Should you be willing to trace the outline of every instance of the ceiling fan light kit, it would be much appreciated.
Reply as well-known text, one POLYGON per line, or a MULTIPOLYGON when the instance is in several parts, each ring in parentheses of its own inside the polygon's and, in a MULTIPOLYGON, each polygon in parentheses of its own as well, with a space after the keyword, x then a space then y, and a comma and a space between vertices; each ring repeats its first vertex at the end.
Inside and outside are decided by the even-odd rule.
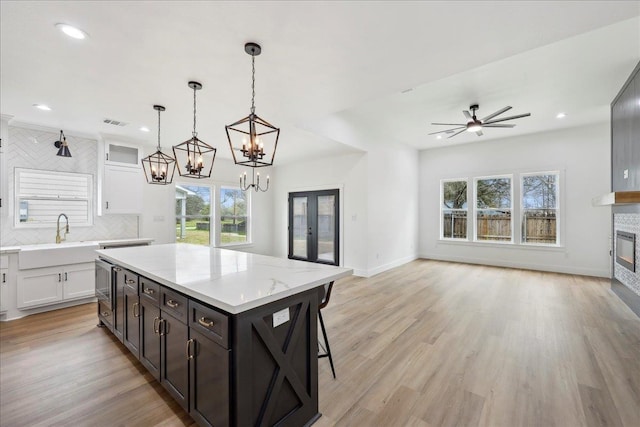
POLYGON ((462 112, 467 119, 467 123, 432 123, 432 125, 441 126, 455 126, 446 130, 429 133, 429 135, 452 134, 447 138, 451 138, 466 131, 481 136, 483 135, 482 130, 486 128, 513 128, 516 124, 503 124, 499 122, 521 118, 530 116, 530 112, 518 115, 496 119, 495 118, 512 108, 511 106, 505 107, 481 119, 476 118, 476 112, 479 108, 478 104, 473 104, 469 107, 471 114, 467 109, 462 112))

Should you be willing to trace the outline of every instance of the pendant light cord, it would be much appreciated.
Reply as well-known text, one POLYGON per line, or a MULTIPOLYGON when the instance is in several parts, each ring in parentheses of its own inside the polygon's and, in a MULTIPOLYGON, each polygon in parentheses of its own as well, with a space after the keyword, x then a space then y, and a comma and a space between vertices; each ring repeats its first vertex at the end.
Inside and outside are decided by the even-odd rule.
POLYGON ((196 126, 196 87, 195 84, 193 90, 195 91, 194 92, 193 115, 194 113, 193 124, 193 130, 192 134, 194 138, 197 137, 196 126))
POLYGON ((158 109, 158 135, 157 140, 158 138, 157 150, 160 151, 161 151, 160 140, 160 109, 158 109))
POLYGON ((255 98, 255 51, 253 55, 252 53, 252 90, 251 111, 251 115, 255 114, 255 102, 254 104, 255 98))

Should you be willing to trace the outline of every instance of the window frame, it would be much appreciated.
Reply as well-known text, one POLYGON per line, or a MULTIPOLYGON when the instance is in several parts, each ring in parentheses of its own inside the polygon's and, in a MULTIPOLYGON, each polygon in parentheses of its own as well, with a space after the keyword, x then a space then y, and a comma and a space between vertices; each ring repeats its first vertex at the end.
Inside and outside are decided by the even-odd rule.
MULTIPOLYGON (((208 217, 210 226, 209 227, 209 242, 207 246, 210 247, 214 245, 215 239, 211 236, 215 236, 217 228, 214 219, 217 213, 216 204, 212 203, 213 198, 215 197, 217 188, 215 185, 207 183, 191 183, 182 181, 180 182, 176 182, 176 187, 206 187, 209 189, 210 205, 210 212, 208 217), (215 228, 212 230, 212 226, 215 228)), ((199 216, 189 215, 185 215, 185 219, 197 217, 198 218, 207 218, 203 215, 199 216)), ((176 243, 182 243, 178 240, 174 225, 174 235, 176 243)), ((183 216, 176 213, 174 218, 177 219, 183 216)), ((174 201, 177 200, 174 193, 174 201)), ((175 189, 177 193, 177 188, 175 188, 175 189)))
POLYGON ((225 248, 230 248, 252 245, 252 195, 250 190, 242 191, 240 185, 228 183, 223 183, 217 186, 216 199, 216 222, 217 228, 215 244, 216 247, 225 248), (240 190, 246 195, 246 223, 247 221, 246 230, 246 240, 243 242, 221 243, 221 238, 222 233, 221 212, 222 210, 221 201, 222 188, 227 189, 240 190))
POLYGON ((519 244, 535 247, 561 247, 561 180, 562 178, 560 170, 547 170, 549 171, 528 172, 519 174, 520 188, 520 202, 519 223, 520 235, 519 244), (556 193, 556 205, 555 209, 556 213, 556 243, 537 243, 525 242, 522 230, 525 210, 530 210, 529 208, 525 209, 524 206, 524 178, 528 176, 542 176, 545 175, 555 175, 556 177, 555 189, 556 193))
POLYGON ((478 176, 473 178, 473 242, 495 244, 514 244, 516 240, 514 234, 514 184, 513 186, 514 178, 514 174, 495 174, 497 175, 478 176), (510 240, 478 240, 478 225, 477 223, 478 215, 479 211, 488 211, 505 210, 508 208, 485 208, 479 209, 477 205, 478 200, 477 185, 479 180, 498 179, 503 179, 506 178, 510 179, 510 206, 508 209, 511 215, 510 218, 510 240))
MULTIPOLYGON (((70 202, 79 201, 86 202, 87 210, 86 221, 79 222, 74 218, 69 219, 70 225, 77 227, 84 227, 93 226, 94 222, 94 175, 86 173, 57 171, 17 167, 14 170, 14 195, 13 200, 14 204, 13 208, 14 218, 13 225, 15 229, 49 228, 55 226, 58 221, 51 221, 30 223, 20 221, 20 204, 21 200, 36 200, 65 201, 70 202), (43 175, 51 180, 55 180, 55 177, 70 176, 76 177, 81 176, 86 179, 86 197, 64 197, 59 194, 56 196, 29 196, 21 193, 21 172, 43 175)), ((59 213, 66 213, 62 211, 59 213)))
POLYGON ((463 178, 448 178, 440 180, 440 217, 439 219, 440 239, 446 241, 469 241, 469 215, 470 211, 469 206, 469 177, 463 178), (444 202, 444 185, 449 182, 466 182, 467 186, 466 202, 467 208, 465 209, 461 209, 447 208, 446 211, 452 212, 455 211, 463 211, 467 213, 467 219, 466 236, 465 238, 447 237, 444 236, 444 211, 445 213, 444 202))

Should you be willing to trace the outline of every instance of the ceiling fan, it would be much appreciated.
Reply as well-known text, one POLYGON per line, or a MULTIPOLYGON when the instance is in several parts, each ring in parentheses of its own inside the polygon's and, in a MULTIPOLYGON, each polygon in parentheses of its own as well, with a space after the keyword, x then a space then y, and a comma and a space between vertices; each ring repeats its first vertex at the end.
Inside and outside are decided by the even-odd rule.
POLYGON ((473 112, 471 113, 465 109, 463 113, 468 120, 466 124, 459 123, 455 124, 449 123, 432 123, 432 125, 454 126, 456 127, 447 130, 430 133, 428 135, 440 134, 444 133, 448 134, 453 133, 447 138, 451 138, 465 131, 474 132, 479 136, 483 135, 482 128, 513 128, 516 124, 500 124, 499 122, 530 116, 530 113, 523 114, 492 120, 499 115, 502 114, 512 108, 511 106, 505 107, 487 116, 480 120, 476 118, 476 112, 479 107, 476 103, 468 108, 473 112))

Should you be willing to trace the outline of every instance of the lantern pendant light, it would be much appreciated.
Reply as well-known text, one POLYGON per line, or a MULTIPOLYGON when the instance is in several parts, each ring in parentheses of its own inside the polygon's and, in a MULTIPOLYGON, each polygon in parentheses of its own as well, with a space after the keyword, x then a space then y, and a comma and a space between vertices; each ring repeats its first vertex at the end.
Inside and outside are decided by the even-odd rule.
POLYGON ((173 147, 173 150, 178 170, 180 176, 199 179, 210 177, 217 149, 197 138, 196 125, 196 91, 202 89, 202 84, 191 80, 188 84, 193 90, 194 95, 193 112, 194 116, 192 138, 184 142, 173 147))
POLYGON ((256 168, 261 167, 273 165, 280 130, 255 114, 255 57, 261 54, 261 46, 255 43, 245 43, 245 52, 252 56, 252 93, 250 114, 230 125, 225 126, 228 140, 235 164, 256 168))
POLYGON ((165 107, 160 105, 154 105, 153 107, 158 113, 158 138, 157 151, 141 160, 147 182, 150 184, 166 185, 172 183, 173 178, 176 166, 176 160, 172 157, 162 152, 160 142, 160 115, 161 111, 165 111, 165 107))
POLYGON ((66 138, 62 130, 60 132, 59 140, 54 142, 54 146, 58 149, 57 156, 68 157, 72 157, 67 143, 66 138))

